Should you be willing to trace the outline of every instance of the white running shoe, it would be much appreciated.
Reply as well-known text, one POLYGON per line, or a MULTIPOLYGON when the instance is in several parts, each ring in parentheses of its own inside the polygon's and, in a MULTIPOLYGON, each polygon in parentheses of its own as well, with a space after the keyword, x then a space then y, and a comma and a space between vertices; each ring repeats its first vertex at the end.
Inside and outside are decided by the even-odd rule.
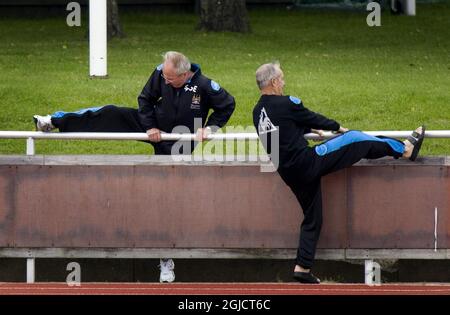
POLYGON ((44 116, 34 115, 33 117, 36 128, 36 131, 50 132, 51 130, 55 129, 51 121, 51 117, 50 115, 44 116))
POLYGON ((174 261, 171 259, 160 259, 160 266, 159 264, 160 270, 160 280, 159 280, 161 283, 166 282, 173 282, 175 279, 174 266, 175 268, 174 261))

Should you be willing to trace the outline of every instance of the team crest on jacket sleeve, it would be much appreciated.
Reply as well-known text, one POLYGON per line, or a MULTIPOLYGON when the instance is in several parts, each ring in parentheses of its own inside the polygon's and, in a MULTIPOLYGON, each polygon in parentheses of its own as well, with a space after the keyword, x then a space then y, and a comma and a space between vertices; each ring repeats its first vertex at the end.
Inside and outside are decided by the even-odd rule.
POLYGON ((277 130, 277 129, 273 124, 269 118, 266 111, 264 107, 263 107, 261 111, 259 121, 258 128, 259 134, 269 133, 277 130))
POLYGON ((289 98, 294 104, 299 105, 301 102, 302 101, 298 98, 293 96, 289 96, 289 98))
POLYGON ((220 85, 216 82, 212 80, 211 81, 211 87, 214 91, 218 92, 220 89, 220 85))

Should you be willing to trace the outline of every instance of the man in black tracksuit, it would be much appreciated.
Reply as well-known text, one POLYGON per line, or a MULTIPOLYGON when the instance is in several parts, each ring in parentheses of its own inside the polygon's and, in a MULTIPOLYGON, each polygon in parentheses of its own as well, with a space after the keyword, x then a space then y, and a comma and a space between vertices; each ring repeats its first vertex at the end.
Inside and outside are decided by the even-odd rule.
MULTIPOLYGON (((120 107, 112 105, 83 109, 76 112, 56 112, 51 115, 43 116, 35 115, 34 119, 37 131, 50 131, 56 127, 62 132, 146 132, 155 150, 155 154, 191 154, 194 149, 194 142, 178 142, 179 146, 175 146, 176 141, 161 141, 161 132, 170 133, 197 133, 197 138, 200 142, 205 139, 209 133, 225 125, 234 111, 235 105, 235 99, 217 83, 202 75, 199 65, 191 64, 187 57, 180 53, 171 51, 164 54, 164 62, 155 69, 138 97, 139 109, 120 107), (208 118, 209 110, 213 110, 212 114, 208 118)), ((160 282, 171 282, 175 280, 173 259, 160 259, 160 282)))
POLYGON ((171 152, 175 141, 161 141, 161 132, 194 133, 199 133, 199 140, 203 140, 209 133, 225 125, 234 111, 235 101, 233 97, 217 83, 202 75, 199 65, 191 64, 185 56, 177 52, 167 52, 164 57, 164 63, 158 66, 153 72, 138 98, 139 109, 128 108, 111 105, 84 109, 76 112, 64 112, 60 111, 48 116, 34 116, 37 130, 49 131, 56 127, 62 132, 146 132, 155 149, 155 154, 190 154, 194 149, 194 143, 189 143, 185 146, 177 146, 177 151, 171 152), (208 118, 209 110, 213 110, 212 114, 208 118))
POLYGON ((256 79, 262 95, 253 111, 253 122, 260 138, 268 154, 273 158, 279 156, 278 171, 284 182, 290 187, 303 209, 304 219, 302 223, 294 273, 294 279, 304 283, 321 283, 310 271, 314 260, 317 243, 319 238, 322 221, 321 177, 330 173, 352 165, 363 158, 374 159, 389 156, 396 158, 402 157, 414 160, 423 140, 425 128, 420 126, 407 141, 403 142, 395 139, 383 137, 374 137, 358 131, 349 131, 337 122, 306 109, 301 100, 292 96, 283 96, 284 79, 279 63, 263 64, 256 72, 256 79), (311 132, 322 134, 322 129, 338 132, 342 134, 313 148, 309 147, 304 135, 311 132), (274 147, 272 140, 276 133, 279 140, 279 147, 274 147), (277 155, 274 150, 279 150, 277 155))

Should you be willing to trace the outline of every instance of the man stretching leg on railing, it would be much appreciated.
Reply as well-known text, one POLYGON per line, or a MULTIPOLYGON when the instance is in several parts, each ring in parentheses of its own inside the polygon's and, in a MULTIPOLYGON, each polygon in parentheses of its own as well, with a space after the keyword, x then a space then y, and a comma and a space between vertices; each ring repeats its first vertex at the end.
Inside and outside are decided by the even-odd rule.
POLYGON ((175 141, 161 141, 161 132, 171 133, 177 127, 183 127, 185 131, 179 133, 197 133, 199 141, 205 139, 210 132, 222 127, 227 123, 235 108, 235 100, 225 89, 221 88, 219 84, 203 75, 199 65, 191 63, 187 57, 177 52, 168 52, 164 55, 163 62, 154 71, 138 97, 139 109, 109 105, 84 109, 73 112, 67 112, 59 111, 47 116, 33 116, 37 131, 50 131, 57 128, 62 132, 146 132, 155 150, 155 154, 191 154, 194 149, 194 144, 190 145, 190 149, 185 151, 185 146, 174 147, 175 141), (196 120, 200 122, 200 126, 195 125, 196 120), (212 113, 208 117, 208 112, 212 109, 212 113), (172 148, 180 149, 173 152, 172 148))
POLYGON ((262 94, 253 111, 253 122, 260 138, 267 152, 273 159, 279 156, 278 171, 281 177, 294 193, 303 210, 304 219, 301 225, 299 244, 294 270, 294 278, 303 283, 320 283, 319 279, 314 276, 310 271, 314 261, 317 243, 319 239, 322 221, 321 177, 332 172, 351 166, 363 158, 370 159, 375 159, 387 156, 406 158, 415 161, 424 138, 425 130, 424 126, 417 128, 415 132, 403 142, 395 139, 384 137, 374 137, 358 131, 349 131, 335 121, 313 112, 304 107, 301 100, 292 96, 283 96, 284 79, 280 65, 275 63, 261 65, 256 72, 256 81, 262 94), (322 129, 333 131, 343 134, 311 148, 305 139, 304 134, 312 132, 322 134, 322 129), (271 137, 278 133, 279 147, 273 147, 271 137))
MULTIPOLYGON (((188 58, 179 52, 167 52, 164 56, 163 63, 156 68, 138 98, 139 109, 128 108, 111 105, 85 109, 75 112, 56 112, 52 115, 42 116, 33 116, 37 131, 50 131, 56 128, 63 132, 146 132, 155 150, 155 154, 191 154, 195 146, 192 142, 174 147, 175 141, 161 141, 161 131, 168 133, 180 126, 190 133, 196 133, 199 141, 204 140, 209 133, 225 125, 234 111, 235 101, 233 97, 217 83, 202 75, 199 65, 191 64, 188 58), (195 125, 195 120, 201 121, 200 127, 195 125), (213 110, 212 114, 208 116, 209 109, 213 110)), ((176 278, 173 271, 174 265, 173 259, 161 259, 160 265, 161 269, 160 282, 172 282, 176 278)))

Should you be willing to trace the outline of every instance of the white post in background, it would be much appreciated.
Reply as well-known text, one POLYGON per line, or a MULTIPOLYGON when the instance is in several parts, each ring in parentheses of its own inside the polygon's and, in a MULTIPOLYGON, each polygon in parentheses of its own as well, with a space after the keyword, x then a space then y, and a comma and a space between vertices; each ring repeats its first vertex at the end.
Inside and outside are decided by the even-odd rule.
POLYGON ((403 0, 402 5, 403 3, 404 9, 404 11, 405 15, 410 16, 415 16, 416 14, 416 0, 403 0))
POLYGON ((89 0, 89 40, 90 62, 90 77, 107 77, 107 0, 89 0))

